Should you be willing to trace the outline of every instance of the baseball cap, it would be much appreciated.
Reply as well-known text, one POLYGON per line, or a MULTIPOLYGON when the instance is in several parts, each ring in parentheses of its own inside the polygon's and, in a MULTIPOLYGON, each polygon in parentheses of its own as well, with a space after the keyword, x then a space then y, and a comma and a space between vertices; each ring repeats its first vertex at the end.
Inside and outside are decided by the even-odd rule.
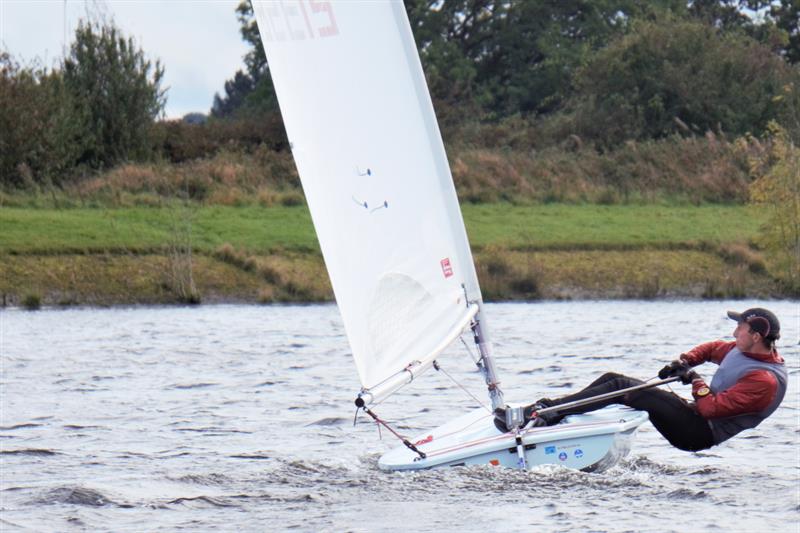
POLYGON ((780 339, 780 324, 778 319, 771 311, 761 308, 750 308, 741 313, 730 311, 727 312, 728 317, 739 322, 745 322, 749 324, 752 330, 760 334, 763 338, 775 340, 780 339))

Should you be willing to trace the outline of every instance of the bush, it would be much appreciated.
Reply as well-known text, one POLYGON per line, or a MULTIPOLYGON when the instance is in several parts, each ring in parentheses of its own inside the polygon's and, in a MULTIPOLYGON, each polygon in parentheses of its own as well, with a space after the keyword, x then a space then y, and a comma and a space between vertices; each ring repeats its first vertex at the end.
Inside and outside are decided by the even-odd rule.
POLYGON ((153 120, 161 114, 165 103, 165 91, 160 86, 164 71, 158 62, 150 63, 131 39, 125 39, 113 24, 99 25, 79 23, 70 52, 59 71, 32 67, 21 67, 6 53, 0 53, 0 184, 11 187, 60 186, 81 174, 83 167, 91 169, 108 168, 121 162, 147 159, 151 154, 153 120))
POLYGON ((667 18, 654 21, 636 21, 630 33, 596 53, 575 78, 576 94, 570 103, 572 132, 606 147, 618 145, 626 140, 660 138, 676 133, 687 134, 711 131, 737 136, 750 132, 759 134, 765 131, 770 120, 785 121, 800 101, 796 94, 780 99, 780 87, 798 80, 798 70, 792 68, 766 46, 742 34, 721 32, 714 27, 698 22, 667 18))
POLYGON ((747 265, 748 270, 754 274, 764 274, 768 272, 763 258, 759 252, 744 244, 738 243, 733 243, 719 247, 718 254, 729 264, 736 266, 747 265))
POLYGON ((164 69, 157 60, 154 64, 145 58, 144 53, 131 38, 126 39, 113 23, 101 25, 80 22, 76 30, 69 56, 64 60, 63 71, 65 85, 86 116, 86 126, 82 134, 84 149, 79 161, 93 168, 107 168, 120 162, 145 159, 150 156, 153 121, 162 113, 166 100, 166 90, 161 88, 164 69))
POLYGON ((725 138, 710 133, 704 137, 683 138, 675 135, 662 140, 631 141, 609 150, 599 151, 592 145, 573 140, 566 146, 545 146, 537 150, 513 150, 477 148, 461 145, 451 146, 448 151, 458 194, 462 200, 475 203, 505 201, 517 204, 541 202, 592 203, 612 204, 633 202, 690 201, 695 203, 710 202, 746 202, 747 187, 751 180, 748 169, 748 154, 725 138))
POLYGON ((785 129, 772 122, 768 142, 768 148, 762 155, 751 160, 755 180, 750 187, 750 199, 757 209, 768 212, 768 221, 761 229, 761 244, 767 252, 773 271, 791 293, 800 294, 800 148, 793 142, 785 129))
POLYGON ((21 299, 20 303, 23 308, 27 310, 37 310, 41 308, 41 295, 34 293, 27 293, 21 299))
POLYGON ((65 177, 73 173, 83 147, 81 140, 85 126, 85 119, 73 95, 67 90, 61 72, 32 67, 22 67, 7 54, 0 52, 0 137, 0 184, 7 187, 32 189, 38 186, 60 185, 65 177))
POLYGON ((279 195, 279 200, 281 205, 288 207, 299 206, 304 204, 305 198, 301 191, 289 191, 279 195))
POLYGON ((238 119, 213 119, 201 124, 190 124, 183 121, 163 121, 156 124, 154 136, 157 143, 157 151, 170 162, 179 163, 204 158, 212 157, 223 150, 256 153, 264 147, 271 151, 280 151, 288 148, 288 142, 280 115, 276 113, 270 113, 250 118, 238 119))

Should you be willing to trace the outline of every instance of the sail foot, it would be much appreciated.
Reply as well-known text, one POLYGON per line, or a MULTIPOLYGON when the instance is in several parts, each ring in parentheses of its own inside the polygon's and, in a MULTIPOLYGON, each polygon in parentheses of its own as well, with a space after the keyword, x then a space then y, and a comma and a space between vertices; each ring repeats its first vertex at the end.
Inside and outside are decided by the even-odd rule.
POLYGON ((466 310, 465 314, 456 323, 446 336, 423 358, 411 361, 404 369, 381 382, 369 388, 363 388, 354 402, 359 408, 380 401, 411 381, 418 375, 426 371, 432 366, 434 359, 444 351, 454 340, 458 338, 479 311, 478 304, 471 304, 466 310))

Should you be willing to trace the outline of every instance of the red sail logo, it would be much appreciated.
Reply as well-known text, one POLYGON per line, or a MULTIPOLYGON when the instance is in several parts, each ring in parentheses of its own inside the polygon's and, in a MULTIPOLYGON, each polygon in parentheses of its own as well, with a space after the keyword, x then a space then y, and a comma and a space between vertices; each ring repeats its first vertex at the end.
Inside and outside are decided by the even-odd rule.
POLYGON ((449 258, 446 258, 440 261, 440 262, 443 273, 444 274, 445 278, 451 277, 453 275, 453 271, 449 258))

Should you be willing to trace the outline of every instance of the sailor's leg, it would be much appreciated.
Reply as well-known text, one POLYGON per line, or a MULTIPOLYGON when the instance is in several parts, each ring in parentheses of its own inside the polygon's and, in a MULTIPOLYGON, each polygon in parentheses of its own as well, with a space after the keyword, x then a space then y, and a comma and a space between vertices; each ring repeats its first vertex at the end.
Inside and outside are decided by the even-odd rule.
MULTIPOLYGON (((605 373, 583 389, 575 393, 555 399, 543 398, 525 409, 535 410, 544 407, 550 407, 594 397, 645 383, 640 380, 615 373, 605 373)), ((602 408, 615 403, 623 403, 622 397, 617 397, 594 403, 557 412, 539 417, 547 425, 552 425, 557 423, 567 415, 584 413, 602 408)))
POLYGON ((634 408, 648 412, 650 420, 654 427, 675 447, 687 451, 696 451, 709 448, 714 445, 713 433, 707 420, 698 414, 687 401, 674 393, 659 389, 648 389, 624 395, 624 404, 634 408))
MULTIPOLYGON (((697 414, 687 402, 676 394, 660 389, 652 388, 639 391, 591 404, 566 410, 548 418, 549 425, 555 423, 567 415, 589 412, 613 404, 621 404, 648 412, 652 424, 672 445, 682 450, 695 451, 708 448, 713 445, 713 436, 707 421, 697 414)), ((544 399, 542 403, 557 405, 643 384, 641 380, 614 373, 606 373, 580 392, 553 400, 544 399)))
MULTIPOLYGON (((546 399, 542 399, 537 402, 548 407, 585 399, 627 388, 643 384, 643 381, 620 374, 608 372, 604 374, 583 389, 577 392, 554 400, 546 399)), ((569 414, 582 413, 599 409, 606 406, 617 403, 622 403, 622 397, 618 397, 563 412, 569 414)))

